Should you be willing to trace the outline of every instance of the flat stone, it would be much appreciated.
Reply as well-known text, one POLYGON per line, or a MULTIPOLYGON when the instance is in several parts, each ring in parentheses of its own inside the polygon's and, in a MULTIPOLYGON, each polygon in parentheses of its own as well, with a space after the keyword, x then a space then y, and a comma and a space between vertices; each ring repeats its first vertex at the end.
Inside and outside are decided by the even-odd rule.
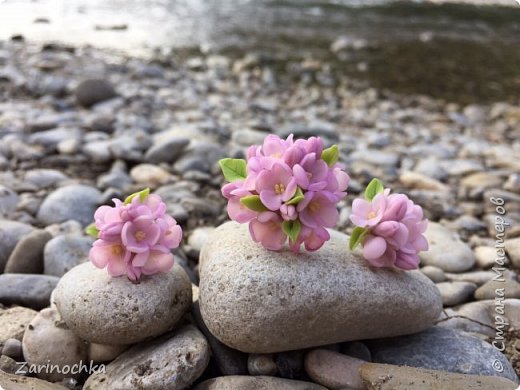
POLYGON ((77 235, 67 234, 55 237, 46 244, 44 251, 44 273, 48 275, 62 276, 71 269, 80 264, 88 260, 88 254, 94 240, 90 237, 80 236, 77 235))
POLYGON ((134 284, 125 277, 113 278, 103 269, 98 269, 88 262, 76 266, 61 278, 53 297, 60 314, 69 327, 81 338, 90 342, 106 344, 132 344, 150 337, 161 335, 174 327, 191 306, 192 296, 191 282, 182 267, 176 263, 169 272, 142 278, 139 284, 134 284))
POLYGON ((0 220, 0 273, 4 272, 4 269, 9 257, 20 239, 30 233, 34 228, 30 225, 23 223, 15 221, 5 220, 0 220))
POLYGON ((429 251, 420 252, 421 261, 423 265, 432 265, 442 269, 447 272, 463 272, 472 268, 475 262, 475 257, 473 252, 468 245, 461 241, 457 234, 437 223, 429 222, 427 230, 425 234, 429 242, 429 251))
POLYGON ((40 379, 16 375, 7 373, 0 370, 0 386, 8 390, 68 390, 68 388, 59 384, 55 383, 51 383, 40 379))
POLYGON ((50 233, 44 230, 34 230, 20 240, 15 247, 8 260, 4 272, 7 273, 22 273, 35 274, 42 273, 43 269, 43 250, 46 244, 52 237, 50 233))
POLYGON ((84 185, 69 185, 58 189, 49 194, 45 199, 41 205, 37 215, 38 220, 47 225, 63 222, 69 220, 75 220, 79 222, 84 226, 90 224, 93 220, 93 215, 98 205, 101 194, 96 188, 84 185))
MULTIPOLYGON (((87 349, 88 345, 76 336, 65 324, 61 319, 57 310, 52 308, 48 308, 41 311, 38 315, 33 318, 25 333, 22 341, 23 353, 26 362, 30 365, 36 366, 49 364, 60 367, 60 371, 67 366, 79 365, 87 361, 87 349)), ((42 371, 36 374, 38 378, 56 382, 68 377, 73 377, 78 378, 81 373, 62 373, 57 370, 52 372, 42 371)))
POLYGON ((317 384, 306 382, 267 376, 224 376, 207 380, 201 383, 194 388, 194 390, 269 390, 326 390, 326 388, 317 384))
POLYGON ((130 172, 130 177, 137 183, 143 185, 149 185, 155 188, 170 181, 172 177, 170 173, 165 169, 155 165, 149 164, 139 164, 132 168, 130 172))
POLYGON ((332 239, 317 252, 303 252, 297 255, 287 250, 279 252, 269 251, 252 241, 247 227, 231 221, 219 227, 208 239, 201 252, 200 261, 200 305, 203 319, 212 334, 225 344, 241 351, 253 353, 270 353, 330 344, 337 342, 415 333, 428 328, 440 314, 442 304, 438 290, 432 282, 418 271, 407 272, 394 270, 370 268, 363 258, 347 249, 348 236, 331 230, 332 239))
POLYGON ((28 307, 39 310, 48 306, 50 302, 50 296, 52 291, 57 285, 59 278, 52 276, 36 274, 0 274, 0 303, 7 305, 19 305, 28 307))
POLYGON ((8 309, 0 309, 0 345, 3 345, 9 339, 15 339, 21 341, 26 328, 34 317, 38 314, 36 311, 28 308, 16 306, 8 309))
POLYGON ((116 97, 117 95, 115 90, 111 83, 106 80, 102 79, 87 79, 78 84, 74 92, 77 102, 81 105, 88 108, 97 103, 116 97))
POLYGON ((429 177, 420 173, 411 171, 402 172, 399 178, 400 182, 405 186, 410 188, 439 191, 449 191, 449 187, 445 184, 439 181, 434 178, 429 177))
POLYGON ((518 379, 511 365, 505 356, 494 347, 478 338, 471 336, 466 333, 442 327, 436 326, 417 334, 371 341, 367 341, 372 353, 373 362, 399 365, 445 371, 464 374, 472 374, 498 376, 518 382, 518 379), (499 364, 503 367, 502 372, 497 372, 493 367, 499 364))
POLYGON ((443 282, 446 280, 446 276, 443 270, 437 267, 433 266, 425 266, 421 268, 420 267, 420 271, 431 280, 435 283, 438 283, 443 282))
POLYGON ((401 367, 387 364, 367 363, 362 365, 359 371, 367 390, 426 390, 431 389, 454 390, 513 390, 517 389, 517 384, 511 380, 489 376, 455 374, 442 371, 422 369, 403 366, 401 367))
POLYGON ((341 354, 336 352, 323 349, 317 349, 309 352, 305 358, 305 368, 307 373, 312 380, 330 389, 364 389, 363 384, 358 372, 360 366, 367 362, 365 361, 341 354))
POLYGON ((473 283, 478 286, 482 285, 492 279, 496 276, 496 272, 489 270, 491 271, 474 271, 454 274, 450 273, 445 274, 448 280, 453 281, 461 281, 473 283))
POLYGON ((107 365, 105 374, 100 372, 90 376, 83 387, 84 390, 140 389, 145 390, 179 390, 188 388, 202 374, 209 362, 211 352, 208 343, 198 329, 191 325, 187 325, 172 334, 167 334, 155 340, 135 345, 117 357, 114 361, 107 365))
POLYGON ((478 267, 484 269, 488 269, 496 265, 498 265, 494 260, 501 257, 497 254, 497 249, 492 247, 486 246, 478 246, 474 248, 474 250, 476 259, 476 263, 478 267))
POLYGON ((466 332, 480 334, 490 337, 494 337, 496 333, 494 321, 494 312, 492 316, 489 315, 491 309, 494 309, 494 301, 488 300, 482 301, 470 302, 459 306, 453 309, 448 309, 444 310, 437 325, 443 327, 459 330, 466 332))
POLYGON ((503 291, 502 298, 520 298, 520 283, 517 283, 515 274, 511 272, 507 272, 501 277, 496 279, 492 279, 485 283, 476 290, 474 295, 476 300, 494 299, 497 295, 496 289, 503 291))
POLYGON ((475 284, 467 282, 443 282, 436 285, 440 292, 444 306, 454 306, 468 301, 472 298, 475 291, 477 287, 475 284))

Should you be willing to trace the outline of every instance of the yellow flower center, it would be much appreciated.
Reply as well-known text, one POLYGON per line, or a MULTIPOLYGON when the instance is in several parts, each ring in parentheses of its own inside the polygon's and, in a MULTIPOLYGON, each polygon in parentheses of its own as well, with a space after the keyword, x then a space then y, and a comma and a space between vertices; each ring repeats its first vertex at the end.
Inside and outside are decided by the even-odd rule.
POLYGON ((370 211, 372 212, 369 212, 368 217, 370 219, 372 219, 376 217, 377 215, 378 214, 374 211, 370 211))
POLYGON ((111 250, 113 255, 118 256, 120 256, 123 252, 123 247, 122 249, 121 245, 113 245, 111 250))
POLYGON ((284 193, 285 189, 285 185, 280 183, 281 184, 275 184, 274 189, 275 193, 278 195, 280 195, 284 193))
POLYGON ((320 204, 317 202, 310 202, 308 206, 310 211, 313 213, 315 213, 319 211, 320 209, 320 204))
POLYGON ((144 240, 146 237, 146 233, 142 231, 137 231, 134 235, 135 238, 137 242, 144 240))

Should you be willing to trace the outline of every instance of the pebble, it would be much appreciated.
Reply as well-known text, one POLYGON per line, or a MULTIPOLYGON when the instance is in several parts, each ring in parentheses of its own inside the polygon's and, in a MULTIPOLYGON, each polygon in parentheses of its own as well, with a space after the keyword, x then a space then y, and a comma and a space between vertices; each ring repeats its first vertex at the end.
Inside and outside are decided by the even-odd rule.
POLYGON ((3 347, 1 351, 1 355, 7 356, 15 360, 16 361, 22 361, 23 359, 22 342, 18 339, 12 338, 5 340, 3 347))
POLYGON ((128 348, 124 345, 116 345, 104 344, 90 343, 88 347, 88 360, 98 363, 103 363, 108 362, 113 360, 128 348))
POLYGON ((117 95, 115 90, 111 83, 106 80, 102 79, 88 79, 79 83, 76 88, 74 92, 76 100, 80 105, 88 108, 97 103, 116 97, 117 95))
POLYGON ((305 358, 305 369, 310 378, 315 382, 333 390, 338 390, 346 388, 351 389, 365 389, 360 376, 358 370, 365 361, 341 354, 336 352, 323 349, 317 349, 309 352, 305 358))
POLYGON ((206 242, 211 233, 215 231, 215 227, 200 227, 193 230, 188 238, 187 242, 190 247, 195 250, 199 252, 202 248, 206 242))
POLYGON ((32 320, 38 313, 34 310, 23 307, 16 306, 6 309, 0 308, 0 345, 4 345, 8 339, 15 339, 21 341, 26 328, 32 320))
POLYGON ((511 260, 512 264, 518 269, 520 269, 520 236, 519 238, 509 239, 505 241, 505 247, 508 255, 511 260))
POLYGON ((6 264, 4 272, 7 273, 20 273, 35 274, 42 273, 43 269, 43 251, 46 244, 52 237, 50 233, 44 230, 34 230, 25 236, 17 243, 6 264))
POLYGON ((96 188, 84 185, 69 185, 58 189, 50 193, 42 203, 37 215, 38 220, 47 225, 63 222, 69 220, 75 220, 86 226, 93 221, 93 215, 98 205, 101 194, 96 188))
POLYGON ((478 246, 474 248, 474 250, 476 259, 476 263, 478 267, 484 269, 488 269, 496 265, 495 258, 499 257, 497 253, 497 249, 492 247, 484 246, 478 246))
POLYGON ((461 304, 467 302, 472 298, 475 291, 477 287, 475 284, 467 282, 443 282, 435 284, 440 291, 443 303, 443 306, 453 306, 461 304))
POLYGON ((63 181, 67 180, 68 178, 65 174, 60 171, 53 169, 33 169, 25 173, 25 180, 30 183, 35 185, 39 189, 47 188, 58 184, 63 181))
POLYGON ((510 380, 503 378, 497 378, 492 376, 472 375, 454 374, 443 371, 431 370, 410 367, 385 364, 368 363, 361 366, 359 371, 367 390, 400 390, 415 389, 470 390, 514 390, 518 388, 516 383, 510 380))
POLYGON ((447 272, 463 272, 472 268, 475 262, 475 255, 468 245, 461 241, 457 234, 437 223, 429 222, 427 230, 425 234, 429 242, 429 250, 420 253, 421 261, 424 265, 433 265, 447 272))
POLYGON ((372 353, 373 362, 400 365, 466 374, 486 375, 503 377, 517 382, 518 379, 511 365, 505 356, 490 344, 477 338, 456 330, 436 326, 417 334, 377 340, 368 341, 368 345, 372 353), (503 368, 502 372, 498 372, 492 367, 500 363, 503 368))
POLYGON ((57 383, 51 383, 40 379, 23 376, 16 375, 7 373, 0 370, 0 386, 8 390, 68 390, 68 388, 57 383))
POLYGON ((9 257, 19 240, 24 236, 30 233, 34 228, 27 224, 15 221, 5 220, 0 220, 0 273, 4 272, 4 269, 9 257))
POLYGON ((450 190, 448 186, 435 179, 419 173, 410 171, 402 172, 399 178, 400 182, 406 187, 420 189, 438 191, 448 191, 450 190))
POLYGON ((8 305, 15 304, 40 310, 45 307, 49 306, 51 293, 60 279, 54 276, 35 274, 0 274, 0 303, 8 305))
POLYGON ((8 216, 15 211, 19 198, 16 192, 9 188, 3 185, 0 185, 0 218, 4 218, 8 216))
POLYGON ((20 367, 15 360, 10 357, 4 355, 0 355, 0 371, 3 371, 7 373, 15 374, 18 370, 20 367))
POLYGON ((190 144, 190 140, 187 138, 179 137, 177 138, 171 138, 166 140, 162 142, 155 142, 146 152, 144 158, 148 163, 156 164, 163 163, 171 163, 177 160, 183 152, 186 147, 190 144))
POLYGON ((446 280, 446 276, 443 270, 437 267, 433 266, 425 266, 421 268, 420 267, 420 271, 431 280, 435 283, 438 283, 443 282, 446 280))
POLYGON ((274 356, 271 354, 250 354, 248 357, 248 370, 249 374, 254 376, 258 375, 263 376, 275 376, 278 372, 278 368, 274 360, 274 356))
POLYGON ((88 262, 76 266, 61 278, 54 295, 54 301, 62 317, 69 327, 81 338, 90 342, 105 344, 132 344, 154 336, 160 335, 174 327, 189 309, 192 299, 191 282, 181 266, 176 264, 169 272, 143 278, 139 284, 134 284, 125 277, 115 278, 110 277, 106 270, 97 268, 88 262))
POLYGON ((200 254, 200 306, 204 321, 211 332, 225 344, 241 351, 253 353, 270 353, 322 345, 345 341, 412 333, 417 332, 430 326, 440 313, 442 305, 439 292, 432 282, 418 271, 410 272, 395 272, 387 270, 369 268, 364 260, 347 249, 348 236, 332 231, 332 239, 317 252, 294 255, 288 251, 278 252, 267 251, 251 240, 247 226, 229 222, 218 228, 208 239, 200 254), (387 301, 395 303, 390 308, 387 301), (385 323, 385 327, 380 327, 378 323, 385 323), (338 256, 346 261, 338 261, 338 256), (308 302, 315 302, 310 307, 308 302))
MULTIPOLYGON (((87 361, 87 349, 88 345, 76 336, 66 325, 61 319, 57 310, 52 308, 48 308, 41 311, 33 318, 24 335, 22 342, 23 354, 28 364, 37 366, 49 364, 59 366, 61 371, 66 366, 71 367, 75 365, 79 365, 87 361)), ((73 377, 78 378, 81 373, 67 373, 55 371, 50 373, 43 370, 37 374, 37 377, 48 380, 52 382, 56 382, 67 377, 73 377)))
POLYGON ((224 376, 210 379, 203 382, 196 386, 193 390, 250 390, 254 389, 261 390, 326 390, 325 387, 313 383, 266 376, 224 376))
POLYGON ((472 271, 458 274, 446 273, 446 278, 451 281, 461 281, 473 283, 479 286, 494 278, 497 274, 493 271, 472 271))
POLYGON ((476 290, 474 295, 476 300, 495 299, 497 296, 497 289, 503 292, 502 298, 520 298, 520 284, 515 279, 515 275, 511 272, 504 272, 503 275, 498 275, 498 279, 492 279, 488 281, 481 286, 476 290))
POLYGON ((67 234, 52 238, 46 245, 44 249, 44 274, 57 276, 61 277, 72 268, 88 260, 88 255, 92 244, 94 240, 90 237, 67 234))
POLYGON ((449 309, 445 310, 440 319, 441 321, 437 323, 438 326, 445 327, 471 333, 494 337, 496 333, 494 325, 494 317, 489 317, 490 307, 495 305, 493 301, 477 301, 464 304, 457 307, 453 310, 449 309))
POLYGON ((145 390, 180 390, 188 388, 204 371, 209 362, 211 353, 208 343, 200 331, 191 325, 187 325, 171 334, 167 334, 152 341, 135 345, 120 355, 112 362, 107 365, 105 373, 97 373, 89 377, 82 389, 86 390, 138 389, 145 390))
POLYGON ((172 175, 166 170, 158 166, 150 164, 139 164, 131 169, 130 173, 130 177, 137 183, 143 186, 149 186, 155 188, 172 180, 172 175))

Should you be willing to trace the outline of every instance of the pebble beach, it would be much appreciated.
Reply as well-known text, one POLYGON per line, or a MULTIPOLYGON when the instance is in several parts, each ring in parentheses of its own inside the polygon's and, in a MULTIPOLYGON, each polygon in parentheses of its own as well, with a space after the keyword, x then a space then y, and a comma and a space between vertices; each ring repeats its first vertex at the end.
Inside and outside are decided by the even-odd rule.
MULTIPOLYGON (((253 51, 240 56, 197 52, 176 56, 137 57, 111 50, 54 43, 36 43, 17 37, 0 43, 0 385, 7 390, 16 389, 289 389, 403 389, 427 383, 447 389, 517 389, 520 363, 520 105, 510 99, 477 104, 451 101, 420 94, 403 94, 372 86, 336 71, 327 60, 292 59, 281 64, 253 51), (292 258, 285 252, 267 252, 248 239, 247 227, 230 222, 220 190, 224 182, 217 162, 224 157, 243 158, 249 145, 260 144, 269 133, 300 138, 320 136, 327 145, 338 144, 340 161, 351 176, 347 198, 339 203, 340 220, 329 242, 317 252, 292 258), (168 212, 184 228, 184 239, 175 254, 175 266, 167 273, 133 284, 93 267, 87 260, 93 239, 84 233, 98 207, 147 187, 164 199, 168 212), (374 176, 421 205, 430 224, 426 233, 431 249, 421 253, 421 268, 416 271, 373 270, 348 248, 350 205, 374 176), (105 371, 77 374, 44 372, 15 374, 22 362, 32 365, 102 364, 105 371)), ((336 44, 337 51, 350 49, 350 44, 336 44)))

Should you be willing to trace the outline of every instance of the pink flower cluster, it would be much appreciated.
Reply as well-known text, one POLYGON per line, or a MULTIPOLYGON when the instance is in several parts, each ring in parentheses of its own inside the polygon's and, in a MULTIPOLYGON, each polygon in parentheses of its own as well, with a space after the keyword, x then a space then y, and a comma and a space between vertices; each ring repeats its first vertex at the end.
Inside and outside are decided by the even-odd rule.
POLYGON ((387 189, 377 194, 371 201, 364 199, 354 199, 352 207, 351 221, 359 227, 364 229, 362 243, 364 256, 371 265, 377 267, 390 267, 394 266, 406 270, 417 269, 420 261, 418 252, 428 250, 428 241, 423 234, 426 230, 428 221, 423 218, 423 212, 421 207, 415 204, 405 194, 388 194, 391 190, 387 189))
POLYGON ((237 175, 233 181, 222 188, 222 195, 228 199, 228 214, 231 219, 240 223, 249 223, 250 234, 255 242, 259 242, 266 248, 272 250, 280 250, 289 236, 289 245, 294 252, 298 252, 302 243, 308 251, 318 250, 330 237, 326 228, 334 227, 339 217, 336 203, 345 196, 349 178, 337 162, 337 147, 324 150, 323 140, 318 137, 294 140, 292 134, 285 140, 275 135, 268 135, 261 146, 255 145, 250 147, 247 154, 247 164, 242 175, 237 175))
POLYGON ((95 224, 95 230, 98 238, 94 243, 89 254, 90 261, 98 268, 107 268, 108 273, 114 277, 125 275, 132 281, 138 281, 142 275, 149 275, 170 270, 174 263, 174 258, 170 250, 179 246, 182 236, 182 229, 173 218, 165 213, 167 207, 158 195, 137 193, 132 196, 124 203, 117 199, 113 199, 115 206, 100 206, 94 214, 95 224))

